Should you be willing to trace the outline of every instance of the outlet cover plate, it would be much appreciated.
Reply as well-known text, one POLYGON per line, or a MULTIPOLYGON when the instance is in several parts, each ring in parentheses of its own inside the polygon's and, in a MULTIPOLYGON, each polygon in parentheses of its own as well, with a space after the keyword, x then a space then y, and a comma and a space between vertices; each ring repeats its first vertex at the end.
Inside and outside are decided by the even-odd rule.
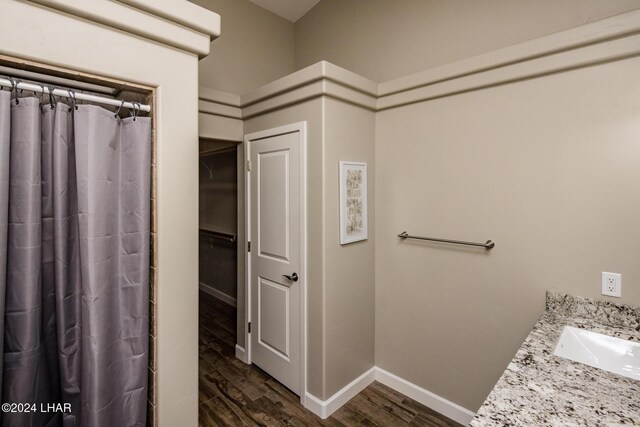
POLYGON ((621 274, 618 273, 602 272, 602 295, 610 296, 615 297, 621 297, 621 289, 622 285, 621 280, 621 274))

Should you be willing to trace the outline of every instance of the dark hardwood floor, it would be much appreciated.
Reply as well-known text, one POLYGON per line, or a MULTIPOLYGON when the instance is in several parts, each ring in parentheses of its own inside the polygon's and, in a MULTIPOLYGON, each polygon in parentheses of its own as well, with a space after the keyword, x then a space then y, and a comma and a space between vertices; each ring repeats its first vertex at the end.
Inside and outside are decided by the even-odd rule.
POLYGON ((298 396, 284 387, 255 365, 247 365, 235 357, 236 313, 234 308, 200 291, 199 315, 200 319, 199 392, 199 426, 333 426, 337 427, 354 426, 460 426, 451 420, 377 382, 373 383, 327 419, 323 421, 300 405, 298 396))

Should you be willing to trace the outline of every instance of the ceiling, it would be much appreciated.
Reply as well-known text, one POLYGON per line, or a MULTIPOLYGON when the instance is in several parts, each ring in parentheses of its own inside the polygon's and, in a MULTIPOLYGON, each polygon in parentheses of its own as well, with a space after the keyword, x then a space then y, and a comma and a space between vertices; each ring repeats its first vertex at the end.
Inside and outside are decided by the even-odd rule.
POLYGON ((248 0, 251 2, 294 23, 304 15, 321 0, 248 0))

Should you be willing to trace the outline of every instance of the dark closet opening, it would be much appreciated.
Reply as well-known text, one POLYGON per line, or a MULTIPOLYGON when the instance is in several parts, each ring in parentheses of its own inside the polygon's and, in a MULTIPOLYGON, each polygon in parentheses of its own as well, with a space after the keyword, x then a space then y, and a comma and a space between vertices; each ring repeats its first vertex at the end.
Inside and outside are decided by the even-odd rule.
MULTIPOLYGON (((218 412, 216 396, 219 397, 219 387, 234 377, 240 367, 232 368, 234 363, 243 364, 235 356, 235 349, 237 341, 237 310, 238 288, 237 278, 238 224, 237 218, 238 206, 238 142, 200 139, 199 175, 199 375, 199 406, 202 425, 208 425, 202 420, 203 413, 218 412)), ((220 425, 222 421, 216 418, 212 425, 220 425)))

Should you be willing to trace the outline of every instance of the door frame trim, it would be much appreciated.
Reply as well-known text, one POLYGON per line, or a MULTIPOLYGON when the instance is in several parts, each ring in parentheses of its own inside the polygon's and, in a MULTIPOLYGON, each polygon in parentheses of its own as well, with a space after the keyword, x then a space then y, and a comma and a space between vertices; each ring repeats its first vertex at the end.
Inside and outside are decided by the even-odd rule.
MULTIPOLYGON (((307 239, 307 217, 306 213, 307 197, 307 121, 304 121, 243 135, 245 160, 244 165, 245 181, 244 190, 245 215, 244 222, 246 237, 244 244, 251 241, 251 229, 250 225, 251 213, 251 182, 248 167, 248 162, 251 158, 251 142, 271 137, 299 132, 300 136, 300 247, 300 266, 301 276, 299 281, 300 287, 300 317, 302 323, 300 329, 300 401, 302 405, 306 407, 307 381, 307 239)), ((251 319, 251 288, 250 284, 251 270, 251 259, 245 245, 245 276, 244 280, 245 324, 245 349, 246 363, 251 364, 252 359, 251 336, 247 326, 251 319)))

